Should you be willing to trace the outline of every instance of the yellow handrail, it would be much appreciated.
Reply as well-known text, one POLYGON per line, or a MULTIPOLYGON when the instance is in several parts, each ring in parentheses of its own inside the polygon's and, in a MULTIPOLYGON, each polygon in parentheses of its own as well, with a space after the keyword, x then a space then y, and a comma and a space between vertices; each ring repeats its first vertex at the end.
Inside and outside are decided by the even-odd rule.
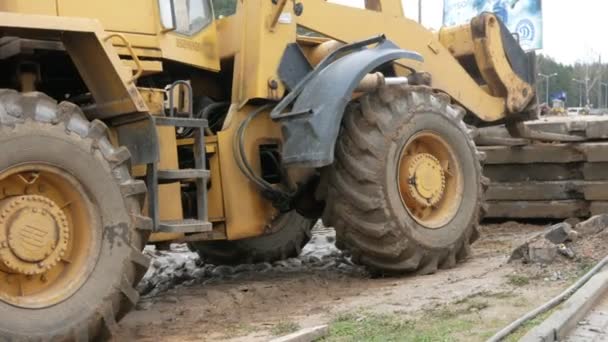
POLYGON ((121 40, 125 45, 129 52, 137 68, 137 72, 132 76, 133 77, 126 82, 128 83, 134 83, 143 73, 143 68, 139 59, 137 55, 134 51, 132 46, 128 40, 127 40, 123 34, 117 33, 112 33, 104 38, 104 42, 106 42, 112 38, 117 38, 121 40))

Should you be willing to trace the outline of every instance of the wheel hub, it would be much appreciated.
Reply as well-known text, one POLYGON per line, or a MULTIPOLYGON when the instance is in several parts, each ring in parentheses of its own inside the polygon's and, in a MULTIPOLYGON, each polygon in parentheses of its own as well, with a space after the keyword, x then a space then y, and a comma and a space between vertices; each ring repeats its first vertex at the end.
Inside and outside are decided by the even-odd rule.
POLYGON ((42 274, 56 265, 67 250, 70 232, 66 217, 61 209, 52 201, 44 196, 34 195, 22 195, 8 198, 0 202, 0 264, 16 273, 28 275, 42 274))
POLYGON ((411 196, 417 202, 422 205, 429 206, 437 204, 442 198, 445 190, 445 174, 439 160, 432 155, 427 153, 419 153, 410 159, 407 167, 409 176, 408 189, 411 196))

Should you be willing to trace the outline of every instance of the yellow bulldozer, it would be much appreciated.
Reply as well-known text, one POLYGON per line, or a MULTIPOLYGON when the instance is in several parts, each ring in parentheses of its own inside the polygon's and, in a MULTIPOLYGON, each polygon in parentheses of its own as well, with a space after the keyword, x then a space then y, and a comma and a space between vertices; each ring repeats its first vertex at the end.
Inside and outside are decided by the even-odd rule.
POLYGON ((233 14, 217 18, 211 0, 35 0, 4 0, 0 2, 0 315, 0 340, 86 340, 109 335, 139 298, 135 287, 150 263, 141 251, 146 244, 188 243, 205 261, 217 264, 272 261, 297 255, 309 239, 311 228, 319 218, 336 229, 338 247, 349 252, 353 260, 379 274, 426 273, 453 266, 468 255, 483 209, 482 195, 487 183, 482 174, 483 155, 477 152, 472 137, 475 126, 506 124, 514 136, 530 135, 521 122, 535 115, 534 56, 525 53, 497 16, 486 12, 467 24, 432 32, 403 16, 401 0, 366 0, 364 9, 347 7, 322 0, 236 0, 233 14))

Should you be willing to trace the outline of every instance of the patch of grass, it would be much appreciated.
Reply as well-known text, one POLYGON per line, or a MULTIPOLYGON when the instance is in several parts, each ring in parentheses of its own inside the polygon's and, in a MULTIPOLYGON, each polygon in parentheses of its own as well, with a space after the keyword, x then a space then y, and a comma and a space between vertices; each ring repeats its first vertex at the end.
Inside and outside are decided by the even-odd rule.
POLYGON ((415 320, 407 319, 403 316, 396 314, 354 313, 341 314, 331 323, 329 336, 325 337, 322 341, 367 341, 371 342, 398 341, 428 342, 441 341, 456 341, 454 334, 465 333, 471 330, 475 325, 473 321, 459 318, 452 312, 441 309, 427 312, 431 317, 415 320))
POLYGON ((522 287, 528 285, 530 282, 530 278, 526 276, 518 275, 513 275, 513 274, 507 276, 507 280, 508 284, 515 286, 522 287))
POLYGON ((290 321, 282 321, 273 326, 271 330, 271 334, 275 336, 280 336, 287 335, 294 332, 299 330, 300 329, 300 325, 294 322, 290 321))
POLYGON ((543 314, 538 316, 535 318, 525 323, 517 330, 513 334, 509 336, 504 340, 507 342, 514 342, 518 341, 530 330, 534 327, 540 324, 550 316, 556 309, 555 308, 543 314))
POLYGON ((586 257, 587 258, 582 258, 578 261, 577 266, 577 278, 581 277, 589 271, 596 265, 597 261, 594 260, 590 258, 586 257))

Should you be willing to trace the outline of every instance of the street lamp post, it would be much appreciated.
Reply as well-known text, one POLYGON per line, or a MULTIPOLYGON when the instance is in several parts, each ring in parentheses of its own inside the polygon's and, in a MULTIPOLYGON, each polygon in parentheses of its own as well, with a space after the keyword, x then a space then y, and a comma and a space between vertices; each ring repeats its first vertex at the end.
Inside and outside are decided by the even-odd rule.
POLYGON ((587 86, 587 82, 585 81, 574 78, 571 80, 579 84, 580 84, 579 90, 580 88, 579 95, 579 107, 582 107, 583 87, 584 85, 585 87, 587 86))
POLYGON ((603 108, 608 108, 608 82, 601 82, 600 80, 600 102, 599 106, 603 108), (606 87, 607 89, 606 95, 604 98, 604 94, 603 87, 606 87), (603 103, 603 107, 602 105, 603 103))
POLYGON ((546 104, 549 105, 549 83, 551 78, 556 76, 559 74, 555 73, 552 74, 548 75, 547 75, 540 73, 537 75, 545 79, 546 88, 545 86, 546 92, 546 104))

